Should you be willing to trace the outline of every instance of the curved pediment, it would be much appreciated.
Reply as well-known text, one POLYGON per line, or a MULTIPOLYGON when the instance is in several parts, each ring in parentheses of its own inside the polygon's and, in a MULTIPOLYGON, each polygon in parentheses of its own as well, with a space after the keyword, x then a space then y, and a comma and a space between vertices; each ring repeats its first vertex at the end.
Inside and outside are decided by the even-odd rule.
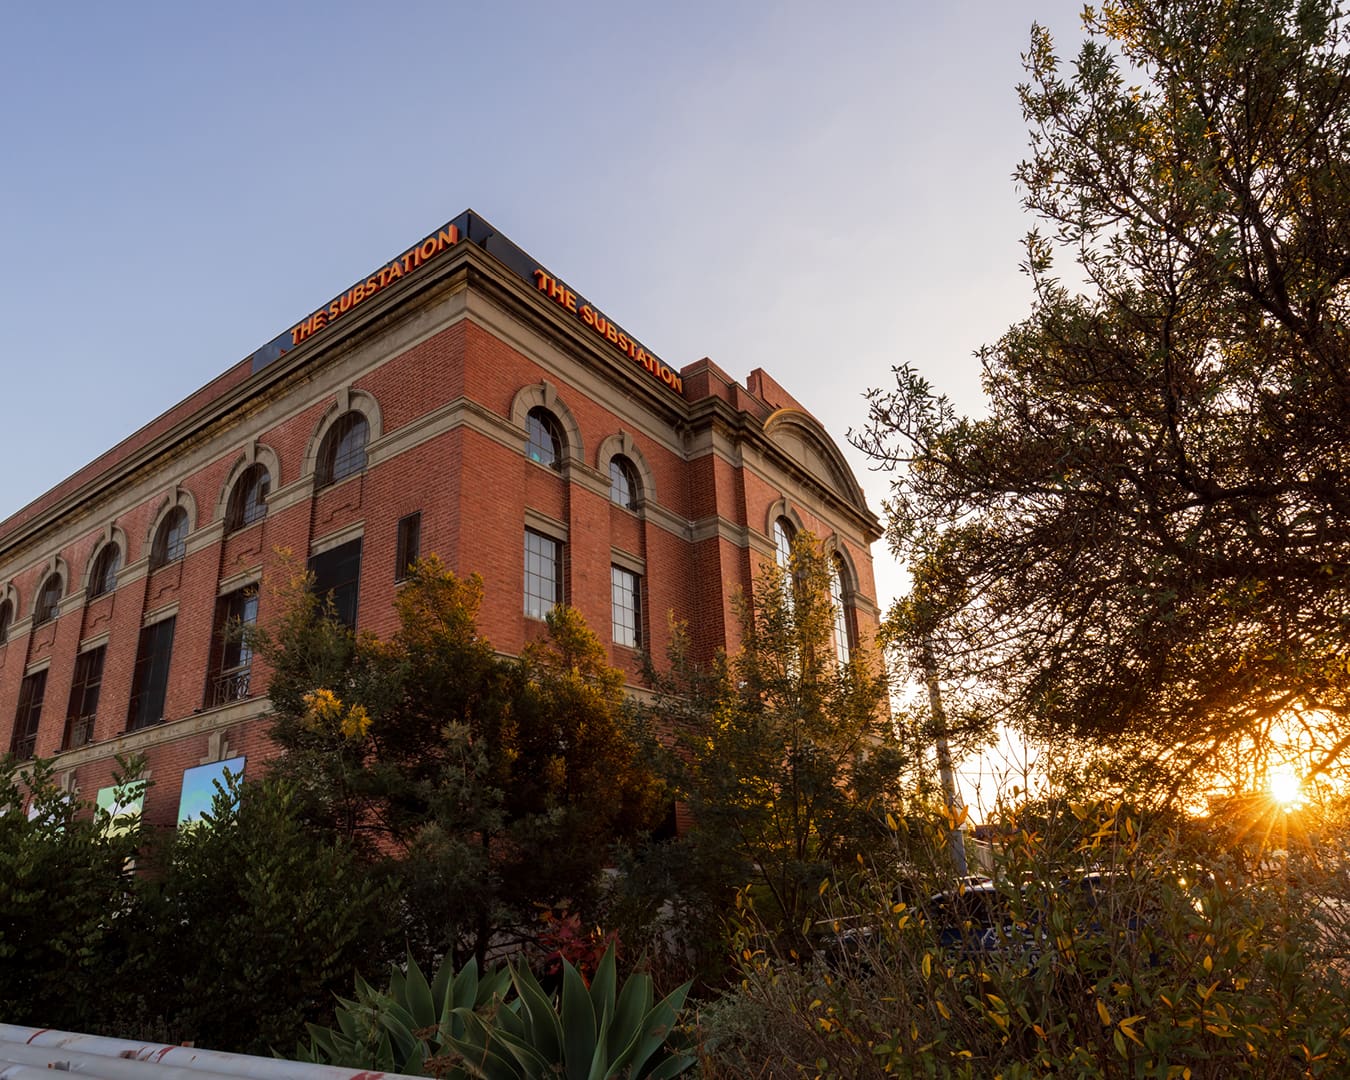
POLYGON ((870 515, 863 492, 841 451, 816 419, 800 408, 780 408, 771 414, 763 424, 766 437, 793 460, 833 489, 836 494, 865 514, 870 515))

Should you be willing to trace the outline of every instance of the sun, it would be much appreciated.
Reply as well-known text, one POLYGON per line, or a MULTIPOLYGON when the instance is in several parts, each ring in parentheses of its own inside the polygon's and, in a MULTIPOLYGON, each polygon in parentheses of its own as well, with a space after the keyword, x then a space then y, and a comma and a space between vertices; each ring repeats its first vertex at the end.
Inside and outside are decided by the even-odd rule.
POLYGON ((1267 793, 1273 802, 1285 810, 1291 810, 1299 806, 1305 801, 1300 778, 1292 766, 1286 763, 1276 766, 1268 771, 1266 778, 1267 793))

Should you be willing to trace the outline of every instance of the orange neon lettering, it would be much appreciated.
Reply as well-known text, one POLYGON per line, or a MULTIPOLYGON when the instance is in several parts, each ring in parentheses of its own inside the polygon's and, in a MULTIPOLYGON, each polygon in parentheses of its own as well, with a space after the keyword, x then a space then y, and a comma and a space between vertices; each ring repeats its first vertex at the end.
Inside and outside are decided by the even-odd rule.
POLYGON ((436 238, 431 238, 424 242, 419 250, 421 255, 424 260, 432 257, 440 250, 436 238))
POLYGON ((589 305, 584 305, 579 313, 584 324, 594 327, 596 320, 596 311, 589 305))
POLYGON ((459 241, 459 232, 457 226, 451 225, 448 229, 444 229, 439 232, 437 236, 438 248, 441 249, 448 246, 452 246, 459 241))

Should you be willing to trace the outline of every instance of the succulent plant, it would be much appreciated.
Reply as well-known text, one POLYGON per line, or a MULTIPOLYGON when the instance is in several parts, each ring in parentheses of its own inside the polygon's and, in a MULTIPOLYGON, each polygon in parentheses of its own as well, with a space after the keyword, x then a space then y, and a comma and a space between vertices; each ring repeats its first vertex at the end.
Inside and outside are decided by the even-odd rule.
POLYGON ((688 982, 657 1003, 652 980, 646 973, 634 973, 619 987, 613 946, 604 953, 589 988, 576 968, 564 960, 560 989, 549 995, 524 963, 490 968, 481 976, 473 959, 457 973, 448 959, 430 984, 411 957, 405 970, 393 968, 388 991, 376 991, 358 976, 355 1000, 339 999, 336 1030, 309 1025, 310 1045, 298 1051, 302 1060, 384 1071, 437 1076, 451 1080, 525 1080, 561 1076, 571 1080, 604 1080, 621 1077, 663 1080, 687 1070, 695 1060, 675 1046, 676 1023, 689 989, 688 982))

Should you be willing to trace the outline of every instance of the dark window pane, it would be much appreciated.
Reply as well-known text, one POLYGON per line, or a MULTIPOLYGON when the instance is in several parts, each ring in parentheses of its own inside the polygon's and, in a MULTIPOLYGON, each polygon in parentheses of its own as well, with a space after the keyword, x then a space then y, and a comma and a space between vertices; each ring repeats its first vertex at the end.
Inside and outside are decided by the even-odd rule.
POLYGON ((402 581, 407 577, 413 564, 420 556, 420 523, 421 513, 417 512, 400 519, 398 526, 395 580, 402 581))
POLYGON ((246 629, 256 624, 258 605, 257 590, 251 587, 222 597, 218 602, 212 660, 211 677, 208 681, 206 707, 212 708, 248 698, 251 694, 251 670, 252 650, 245 638, 246 629))
POLYGON ((59 575, 53 574, 44 582, 36 603, 34 615, 34 624, 39 625, 52 620, 57 616, 61 597, 61 581, 59 575))
POLYGON ((629 459, 621 455, 617 455, 610 460, 610 497, 612 502, 628 509, 635 509, 640 491, 640 487, 636 469, 629 459))
POLYGON ((48 671, 44 670, 25 677, 21 684, 18 708, 11 745, 11 753, 21 761, 34 757, 48 671))
POLYGON ((158 723, 164 719, 164 710, 176 617, 171 617, 160 622, 143 628, 140 635, 127 728, 135 730, 158 723))
POLYGON ((94 723, 100 692, 105 653, 105 647, 101 646, 80 654, 77 658, 73 683, 68 706, 63 748, 76 748, 93 740, 94 723))
POLYGON ((309 569, 314 576, 314 593, 325 603, 331 601, 336 619, 354 631, 356 624, 362 541, 358 539, 309 558, 309 569))
POLYGON ((91 599, 115 590, 117 572, 120 567, 121 552, 117 543, 108 543, 100 551, 90 576, 89 593, 91 599))
POLYGON ((13 607, 10 601, 7 599, 0 603, 0 644, 7 640, 10 626, 13 616, 13 607))
POLYGON ((231 493, 226 516, 226 530, 232 531, 245 527, 265 517, 267 512, 266 498, 270 489, 270 476, 264 465, 256 464, 247 469, 238 479, 231 493))
POLYGON ((366 464, 366 447, 369 437, 369 424, 361 412, 352 411, 342 415, 326 433, 321 444, 316 467, 316 485, 321 487, 338 481, 363 470, 366 464))
POLYGON ((524 599, 525 615, 542 620, 562 598, 562 586, 561 543, 555 539, 526 529, 524 551, 524 599))
POLYGON ((536 407, 528 412, 526 421, 527 443, 527 456, 532 460, 554 469, 560 468, 563 443, 560 426, 554 416, 545 409, 536 407))
POLYGON ((151 570, 181 559, 184 556, 188 526, 187 512, 181 507, 175 507, 164 519, 157 530, 151 553, 151 570))

